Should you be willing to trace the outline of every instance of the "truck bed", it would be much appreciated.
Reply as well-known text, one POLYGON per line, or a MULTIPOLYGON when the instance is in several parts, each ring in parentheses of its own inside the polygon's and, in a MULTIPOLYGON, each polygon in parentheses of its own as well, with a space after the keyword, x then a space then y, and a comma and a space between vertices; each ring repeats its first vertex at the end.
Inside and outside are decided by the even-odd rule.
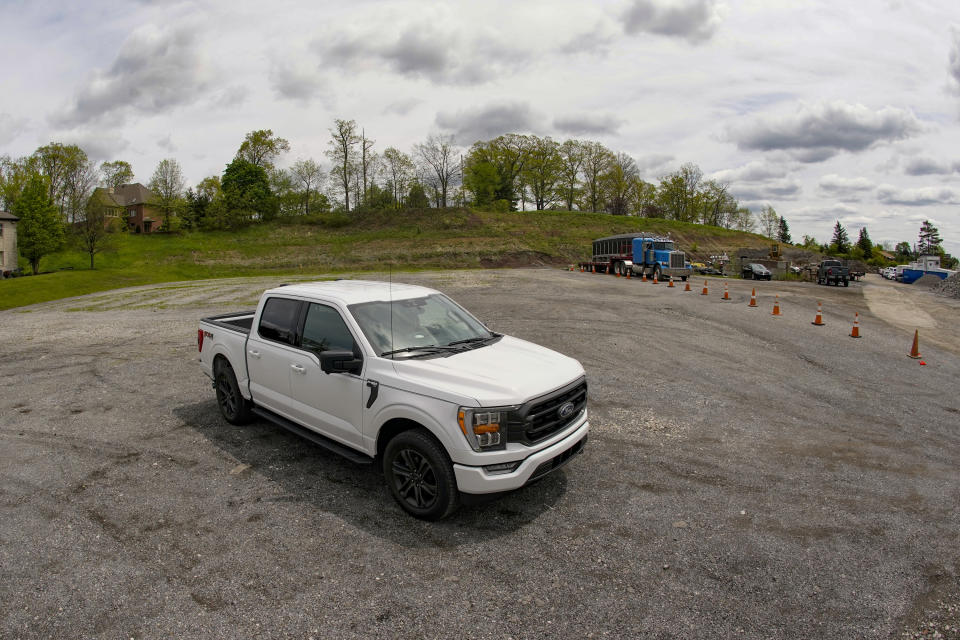
POLYGON ((248 311, 246 312, 238 312, 203 318, 201 322, 209 324, 229 330, 239 332, 248 335, 251 329, 255 311, 248 311))

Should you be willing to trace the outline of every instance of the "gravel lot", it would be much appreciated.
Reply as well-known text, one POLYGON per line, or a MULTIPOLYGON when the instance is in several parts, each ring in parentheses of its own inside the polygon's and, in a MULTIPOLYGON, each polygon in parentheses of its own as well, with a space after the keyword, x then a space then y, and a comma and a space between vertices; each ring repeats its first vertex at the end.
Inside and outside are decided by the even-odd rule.
POLYGON ((196 324, 201 316, 249 308, 275 279, 251 279, 141 287, 0 313, 0 638, 314 637, 319 638, 839 638, 960 637, 960 399, 960 303, 872 278, 844 289, 804 283, 756 282, 760 308, 748 308, 751 282, 730 281, 730 302, 721 301, 722 281, 711 279, 709 294, 658 285, 551 269, 405 274, 395 279, 443 289, 497 330, 530 339, 580 359, 589 374, 592 434, 585 455, 538 484, 462 511, 438 525, 406 517, 371 468, 351 464, 266 423, 234 428, 218 417, 213 391, 197 365, 196 324), (906 356, 918 327, 924 365, 906 356), (855 311, 860 313, 860 341, 849 338, 855 311), (822 299, 825 327, 810 325, 822 299), (779 293, 783 317, 771 317, 774 293, 779 293))

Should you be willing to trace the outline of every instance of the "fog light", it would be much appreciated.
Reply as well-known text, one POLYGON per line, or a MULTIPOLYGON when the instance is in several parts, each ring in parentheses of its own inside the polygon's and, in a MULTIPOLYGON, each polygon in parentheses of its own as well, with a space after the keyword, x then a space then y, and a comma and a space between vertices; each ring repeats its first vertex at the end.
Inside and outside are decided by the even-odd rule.
POLYGON ((504 474, 512 472, 520 465, 520 461, 515 462, 510 462, 484 466, 483 469, 490 474, 504 474))

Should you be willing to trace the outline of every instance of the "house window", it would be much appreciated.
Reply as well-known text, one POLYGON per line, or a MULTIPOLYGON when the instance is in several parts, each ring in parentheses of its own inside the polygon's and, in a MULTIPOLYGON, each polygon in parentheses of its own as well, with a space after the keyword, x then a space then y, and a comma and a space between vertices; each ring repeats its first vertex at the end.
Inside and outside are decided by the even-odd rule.
POLYGON ((4 226, 3 223, 0 223, 0 238, 4 237, 3 236, 3 230, 4 226))
POLYGON ((4 259, 4 252, 2 251, 0 251, 0 267, 1 267, 5 264, 4 259))

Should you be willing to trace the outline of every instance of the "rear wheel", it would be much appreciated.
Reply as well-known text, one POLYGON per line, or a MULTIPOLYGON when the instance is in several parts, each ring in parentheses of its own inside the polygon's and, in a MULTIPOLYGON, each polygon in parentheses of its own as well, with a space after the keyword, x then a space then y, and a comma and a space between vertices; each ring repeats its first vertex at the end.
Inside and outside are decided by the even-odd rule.
POLYGON ((383 470, 386 482, 393 496, 404 510, 417 518, 433 521, 440 520, 453 512, 459 504, 459 495, 451 462, 445 451, 432 435, 420 429, 401 432, 388 443, 383 456, 383 470))
POLYGON ((231 424, 240 425, 248 423, 252 416, 249 403, 240 392, 234 371, 228 362, 222 359, 217 361, 215 368, 215 375, 216 395, 219 409, 224 418, 231 424))

